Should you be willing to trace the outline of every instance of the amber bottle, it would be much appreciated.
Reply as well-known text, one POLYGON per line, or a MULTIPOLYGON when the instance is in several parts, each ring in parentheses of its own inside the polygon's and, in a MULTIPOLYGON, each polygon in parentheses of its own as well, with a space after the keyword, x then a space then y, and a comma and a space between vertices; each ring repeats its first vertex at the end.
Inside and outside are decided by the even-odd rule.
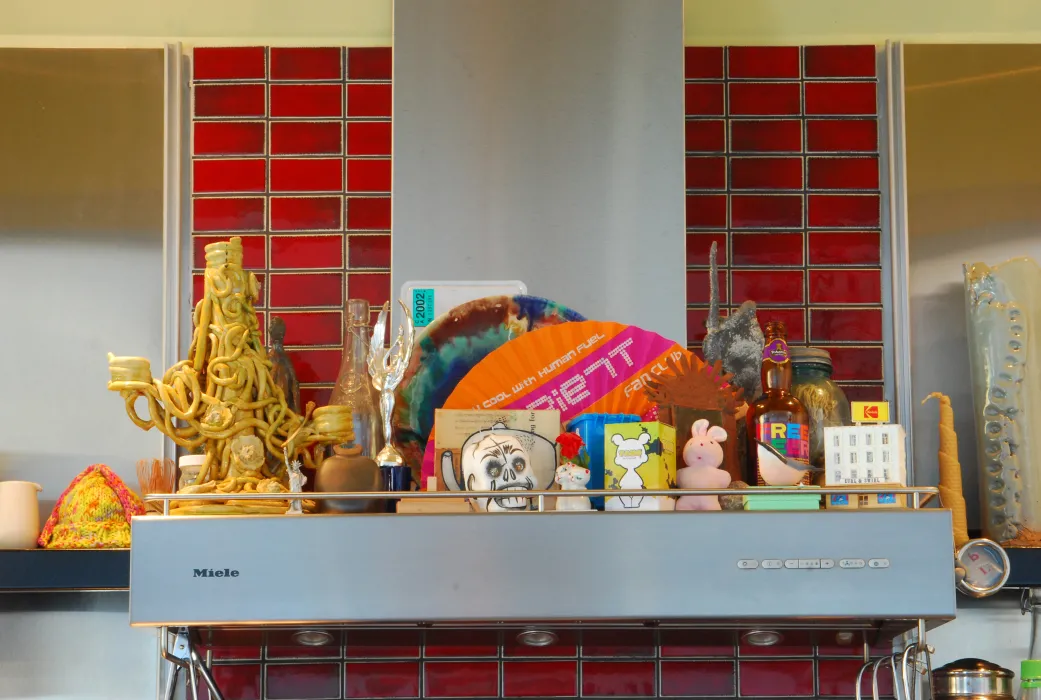
POLYGON ((769 485, 760 477, 758 440, 768 444, 790 460, 809 463, 809 419, 807 411, 791 392, 792 374, 792 364, 786 338, 786 326, 780 322, 768 322, 765 329, 765 343, 761 374, 764 393, 749 406, 746 416, 748 442, 746 472, 746 481, 753 485, 769 485))

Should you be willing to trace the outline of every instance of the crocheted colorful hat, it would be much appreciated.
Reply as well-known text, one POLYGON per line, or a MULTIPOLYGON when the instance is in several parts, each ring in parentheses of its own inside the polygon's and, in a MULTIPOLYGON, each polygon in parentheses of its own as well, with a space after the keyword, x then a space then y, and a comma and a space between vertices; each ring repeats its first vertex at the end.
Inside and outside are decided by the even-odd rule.
POLYGON ((90 466, 77 476, 60 496, 38 539, 40 547, 60 549, 111 548, 128 548, 131 540, 130 519, 132 515, 143 515, 145 511, 141 499, 126 486, 122 480, 103 464, 96 464, 90 466))

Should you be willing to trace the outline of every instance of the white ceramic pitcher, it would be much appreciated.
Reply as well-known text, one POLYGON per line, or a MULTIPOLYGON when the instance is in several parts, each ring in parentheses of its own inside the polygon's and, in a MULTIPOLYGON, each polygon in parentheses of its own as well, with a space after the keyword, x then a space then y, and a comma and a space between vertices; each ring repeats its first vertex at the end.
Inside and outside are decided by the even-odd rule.
POLYGON ((36 549, 40 526, 37 494, 43 490, 41 486, 33 482, 21 481, 0 481, 0 549, 36 549))

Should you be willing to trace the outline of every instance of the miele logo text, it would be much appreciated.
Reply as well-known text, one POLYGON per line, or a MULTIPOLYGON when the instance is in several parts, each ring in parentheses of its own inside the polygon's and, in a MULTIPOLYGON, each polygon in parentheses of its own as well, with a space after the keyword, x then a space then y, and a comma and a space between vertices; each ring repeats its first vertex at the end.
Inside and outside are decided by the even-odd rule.
POLYGON ((224 569, 193 569, 193 577, 197 578, 201 577, 206 578, 238 577, 240 572, 238 570, 224 569))

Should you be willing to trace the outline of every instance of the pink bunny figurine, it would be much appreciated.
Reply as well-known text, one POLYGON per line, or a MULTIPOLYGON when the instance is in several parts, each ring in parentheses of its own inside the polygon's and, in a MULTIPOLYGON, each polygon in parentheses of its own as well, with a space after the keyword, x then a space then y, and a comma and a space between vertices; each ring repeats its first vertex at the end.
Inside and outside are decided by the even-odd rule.
MULTIPOLYGON (((727 433, 722 427, 716 426, 709 427, 709 421, 705 419, 696 420, 691 428, 692 437, 684 446, 682 455, 686 467, 678 470, 677 479, 679 488, 695 488, 718 489, 726 488, 732 481, 729 473, 719 468, 724 458, 724 453, 720 443, 727 439, 727 433)), ((718 496, 698 496, 686 495, 680 497, 676 504, 676 510, 721 510, 718 496)))

